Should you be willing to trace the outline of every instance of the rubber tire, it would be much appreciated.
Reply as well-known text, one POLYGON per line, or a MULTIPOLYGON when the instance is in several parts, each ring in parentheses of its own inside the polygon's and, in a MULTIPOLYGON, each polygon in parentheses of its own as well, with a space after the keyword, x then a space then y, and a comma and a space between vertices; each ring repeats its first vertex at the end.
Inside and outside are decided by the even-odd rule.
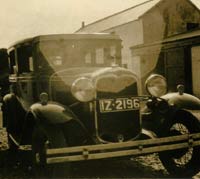
MULTIPOLYGON (((159 153, 159 157, 162 163, 169 173, 171 175, 174 177, 182 177, 186 178, 194 176, 195 174, 199 172, 200 168, 200 161, 199 163, 200 157, 200 148, 199 146, 197 147, 193 147, 192 157, 190 161, 183 167, 181 167, 177 166, 175 162, 173 160, 173 152, 174 152, 175 155, 176 151, 173 151, 172 152, 168 151, 163 152, 159 153)), ((181 111, 175 116, 174 120, 166 120, 163 125, 162 130, 160 137, 168 136, 173 135, 170 133, 170 129, 175 123, 179 123, 184 125, 190 133, 195 133, 200 132, 200 126, 198 120, 188 112, 181 111)), ((181 152, 179 148, 179 152, 177 149, 177 153, 181 152)))
POLYGON ((45 152, 46 148, 46 141, 48 140, 51 145, 50 148, 62 148, 67 146, 62 130, 58 128, 52 126, 48 126, 48 134, 44 131, 45 130, 38 126, 34 128, 32 136, 32 157, 33 169, 35 177, 40 178, 67 178, 69 177, 70 167, 70 163, 58 164, 52 164, 48 166, 46 164, 45 152), (39 161, 38 163, 37 161, 37 157, 39 161))

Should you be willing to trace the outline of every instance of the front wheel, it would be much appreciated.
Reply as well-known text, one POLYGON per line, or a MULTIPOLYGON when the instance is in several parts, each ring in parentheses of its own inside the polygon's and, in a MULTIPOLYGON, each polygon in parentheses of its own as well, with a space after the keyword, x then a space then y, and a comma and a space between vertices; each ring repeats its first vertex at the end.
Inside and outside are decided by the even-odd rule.
POLYGON ((67 178, 69 175, 69 163, 61 164, 52 164, 48 166, 46 164, 46 158, 45 151, 47 146, 50 148, 62 148, 67 146, 66 143, 62 130, 61 130, 55 126, 47 126, 47 131, 38 126, 34 128, 32 138, 32 161, 34 170, 34 174, 38 177, 53 177, 51 178, 63 177, 67 178))
MULTIPOLYGON (((159 157, 164 166, 167 170, 172 176, 183 177, 190 177, 195 175, 200 169, 200 148, 199 146, 197 147, 191 147, 184 149, 180 149, 172 151, 167 151, 159 153, 159 157)), ((198 120, 188 112, 187 112, 182 111, 177 114, 173 120, 166 121, 164 122, 161 137, 168 136, 180 135, 185 134, 190 134, 200 132, 200 128, 198 120)))

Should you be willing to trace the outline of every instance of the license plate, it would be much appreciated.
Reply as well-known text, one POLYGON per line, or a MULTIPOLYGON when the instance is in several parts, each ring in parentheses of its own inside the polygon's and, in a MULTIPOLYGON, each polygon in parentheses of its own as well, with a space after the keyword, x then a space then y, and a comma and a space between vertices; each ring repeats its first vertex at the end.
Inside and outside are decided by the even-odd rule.
POLYGON ((132 110, 136 110, 140 108, 140 100, 137 98, 119 98, 115 99, 103 99, 99 100, 100 110, 101 113, 112 112, 125 111, 132 110))

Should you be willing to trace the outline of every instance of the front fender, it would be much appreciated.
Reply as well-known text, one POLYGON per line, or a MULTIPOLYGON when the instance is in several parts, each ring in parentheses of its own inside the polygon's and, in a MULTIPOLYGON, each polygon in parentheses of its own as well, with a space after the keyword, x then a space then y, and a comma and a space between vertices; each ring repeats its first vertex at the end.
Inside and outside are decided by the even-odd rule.
POLYGON ((167 101, 169 106, 165 111, 162 111, 162 114, 156 107, 154 111, 152 111, 148 112, 149 109, 147 108, 148 109, 144 112, 149 115, 143 115, 143 120, 145 128, 147 125, 147 129, 150 129, 154 131, 155 132, 159 131, 160 126, 163 126, 164 121, 169 121, 174 119, 175 117, 176 116, 180 114, 180 110, 181 111, 185 114, 189 114, 189 113, 193 116, 199 121, 200 121, 200 99, 192 95, 185 93, 181 95, 178 93, 169 93, 161 97, 163 99, 167 101))
POLYGON ((46 122, 52 124, 57 124, 64 123, 70 121, 76 117, 70 109, 65 106, 63 106, 57 103, 49 103, 45 105, 40 104, 42 103, 37 103, 33 104, 30 108, 31 113, 34 115, 35 119, 39 120, 41 122, 46 122))
POLYGON ((199 121, 200 121, 200 99, 190 94, 184 93, 181 95, 178 93, 170 93, 163 96, 161 97, 166 100, 167 100, 169 105, 175 106, 179 109, 182 109, 190 113, 199 121))
POLYGON ((162 98, 166 100, 167 100, 169 105, 172 106, 172 105, 175 106, 180 109, 195 110, 200 110, 200 99, 192 95, 185 93, 184 92, 181 96, 179 93, 169 93, 161 97, 162 98))

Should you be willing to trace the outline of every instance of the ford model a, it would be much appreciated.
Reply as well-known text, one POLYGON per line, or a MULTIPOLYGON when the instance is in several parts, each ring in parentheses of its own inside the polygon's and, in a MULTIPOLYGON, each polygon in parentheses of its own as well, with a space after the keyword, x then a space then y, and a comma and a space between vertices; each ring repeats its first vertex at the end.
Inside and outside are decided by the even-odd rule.
POLYGON ((3 97, 3 123, 7 130, 9 146, 14 151, 24 145, 32 145, 33 165, 39 167, 53 165, 56 170, 56 164, 64 163, 68 164, 75 161, 133 156, 157 152, 163 164, 171 174, 187 177, 193 175, 199 171, 200 165, 200 152, 199 148, 200 142, 199 112, 200 108, 200 100, 194 96, 184 93, 182 84, 178 88, 178 92, 166 94, 167 85, 164 77, 155 74, 150 76, 146 81, 146 88, 149 95, 139 95, 140 87, 137 76, 131 71, 121 67, 121 41, 116 35, 104 34, 70 34, 65 35, 53 35, 39 36, 16 43, 8 49, 10 74, 9 78, 10 84, 10 93, 3 97))

